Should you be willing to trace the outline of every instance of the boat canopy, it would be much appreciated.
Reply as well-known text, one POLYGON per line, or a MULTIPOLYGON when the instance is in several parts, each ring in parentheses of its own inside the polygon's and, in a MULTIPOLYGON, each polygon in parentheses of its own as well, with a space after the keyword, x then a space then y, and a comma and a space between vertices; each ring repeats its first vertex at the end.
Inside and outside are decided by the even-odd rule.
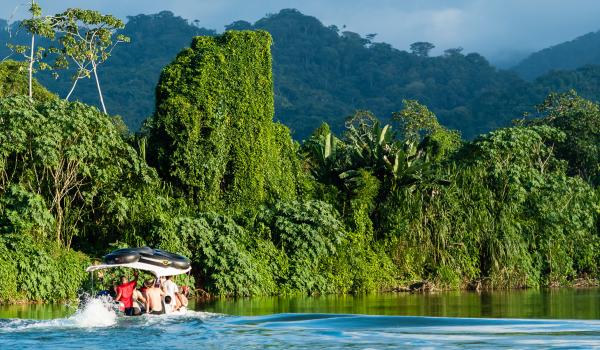
POLYGON ((93 265, 89 266, 86 270, 87 272, 91 272, 99 270, 120 267, 131 268, 150 272, 157 277, 166 276, 171 276, 183 274, 187 273, 191 270, 191 266, 186 269, 182 269, 171 267, 164 267, 146 263, 137 261, 139 262, 126 263, 120 264, 105 264, 93 265))
POLYGON ((172 253, 159 249, 155 249, 148 247, 140 247, 136 248, 122 248, 111 252, 103 257, 103 263, 90 266, 86 269, 87 272, 118 267, 123 267, 141 270, 150 272, 157 277, 178 275, 188 273, 191 269, 191 261, 182 255, 172 253))

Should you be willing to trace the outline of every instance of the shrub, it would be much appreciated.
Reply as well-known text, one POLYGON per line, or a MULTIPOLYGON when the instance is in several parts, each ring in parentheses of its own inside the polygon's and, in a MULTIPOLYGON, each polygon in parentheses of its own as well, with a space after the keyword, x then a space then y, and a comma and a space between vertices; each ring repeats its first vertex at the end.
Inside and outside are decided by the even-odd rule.
POLYGON ((80 288, 87 277, 85 269, 89 264, 89 259, 84 254, 62 248, 55 244, 37 243, 28 234, 7 234, 0 236, 0 248, 6 255, 6 261, 12 262, 13 267, 9 267, 8 264, 0 264, 4 273, 14 274, 6 279, 7 283, 3 283, 0 293, 7 300, 50 301, 61 301, 76 298, 80 288), (14 289, 13 278, 16 283, 16 292, 14 289))

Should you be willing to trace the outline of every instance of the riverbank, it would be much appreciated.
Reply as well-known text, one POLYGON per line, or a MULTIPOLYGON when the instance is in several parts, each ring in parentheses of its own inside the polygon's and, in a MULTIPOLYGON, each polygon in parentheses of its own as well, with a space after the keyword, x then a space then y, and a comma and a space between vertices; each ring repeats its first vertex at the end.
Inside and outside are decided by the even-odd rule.
MULTIPOLYGON (((368 293, 350 294, 302 295, 297 294, 293 295, 277 295, 245 297, 222 297, 211 295, 206 292, 197 290, 194 297, 189 298, 197 304, 208 304, 222 301, 229 302, 236 302, 236 300, 259 300, 272 298, 277 299, 281 298, 285 299, 306 298, 342 298, 369 297, 385 295, 431 295, 450 294, 473 293, 477 295, 490 294, 496 293, 500 295, 513 293, 517 294, 522 293, 545 293, 594 290, 600 288, 600 280, 581 278, 575 280, 571 285, 565 286, 553 286, 538 288, 502 289, 475 289, 468 285, 464 288, 460 289, 454 289, 438 287, 431 282, 415 282, 408 285, 385 289, 368 293)), ((0 303, 0 307, 7 307, 14 306, 27 308, 31 307, 48 305, 60 308, 60 305, 69 305, 70 308, 76 309, 80 299, 71 299, 48 301, 33 301, 22 299, 24 300, 14 300, 8 303, 0 303)))
MULTIPOLYGON (((510 290, 512 289, 498 288, 495 289, 479 281, 463 283, 458 289, 441 286, 431 281, 416 281, 404 286, 393 287, 382 292, 400 292, 413 293, 422 292, 426 293, 457 290, 481 292, 481 291, 510 290)), ((587 277, 574 278, 569 284, 563 285, 556 283, 538 289, 580 288, 591 288, 600 286, 600 279, 587 277)), ((528 289, 530 288, 517 288, 511 290, 517 290, 528 289)))

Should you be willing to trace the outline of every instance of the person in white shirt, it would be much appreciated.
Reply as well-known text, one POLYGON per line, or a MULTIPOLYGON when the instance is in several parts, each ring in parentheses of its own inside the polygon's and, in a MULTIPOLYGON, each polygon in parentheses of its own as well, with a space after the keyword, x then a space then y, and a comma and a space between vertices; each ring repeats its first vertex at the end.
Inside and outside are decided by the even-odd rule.
MULTIPOLYGON (((172 280, 172 276, 167 276, 162 286, 166 296, 170 296, 171 302, 174 309, 174 310, 178 310, 181 306, 179 299, 176 295, 178 292, 178 287, 174 281, 172 280)), ((165 305, 166 303, 166 297, 165 299, 165 305)))

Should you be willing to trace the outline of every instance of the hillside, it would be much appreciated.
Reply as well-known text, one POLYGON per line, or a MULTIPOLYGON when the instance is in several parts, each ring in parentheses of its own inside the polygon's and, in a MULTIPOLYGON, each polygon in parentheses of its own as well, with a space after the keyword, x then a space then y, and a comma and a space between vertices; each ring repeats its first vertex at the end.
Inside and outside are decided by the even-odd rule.
POLYGON ((351 32, 340 32, 336 26, 326 27, 314 17, 304 15, 295 10, 283 10, 279 13, 262 19, 252 25, 246 22, 237 22, 228 27, 232 29, 265 29, 273 35, 275 44, 273 48, 276 97, 276 116, 291 128, 296 138, 303 139, 324 119, 331 124, 336 132, 343 128, 343 119, 357 109, 367 109, 384 119, 402 108, 402 99, 416 99, 433 110, 445 126, 461 130, 464 136, 471 137, 488 130, 507 124, 529 106, 528 85, 512 73, 497 70, 489 64, 485 58, 476 53, 463 54, 460 50, 448 50, 444 56, 429 57, 395 49, 388 44, 375 42, 351 32), (507 99, 501 91, 520 91, 518 98, 507 99))
MULTIPOLYGON (((463 53, 461 49, 449 49, 441 56, 429 57, 426 52, 415 53, 399 50, 387 44, 332 26, 324 26, 318 19, 303 14, 296 10, 287 9, 261 19, 255 23, 237 21, 229 25, 226 29, 264 29, 273 35, 273 69, 275 93, 275 118, 290 127, 293 137, 302 141, 323 121, 327 121, 335 132, 342 131, 346 117, 358 109, 368 109, 384 120, 401 109, 403 99, 415 99, 428 106, 445 126, 460 130, 464 138, 471 138, 481 133, 509 124, 542 100, 549 86, 559 86, 563 89, 582 85, 586 78, 579 74, 577 85, 572 79, 560 84, 553 78, 531 83, 524 80, 512 72, 497 70, 483 57, 476 53, 463 53)), ((130 129, 138 130, 145 119, 154 112, 154 92, 161 70, 196 35, 215 35, 216 31, 196 26, 166 10, 158 14, 130 16, 123 33, 131 37, 131 43, 117 47, 109 61, 99 70, 109 114, 120 114, 130 129)), ((52 91, 64 96, 70 85, 69 72, 63 72, 57 81, 48 75, 38 74, 40 81, 52 91)), ((97 95, 91 81, 85 81, 77 87, 75 98, 97 105, 97 95)), ((6 32, 1 32, 0 42, 8 40, 6 32)), ((593 99, 597 95, 591 93, 583 95, 593 99)))
POLYGON ((511 69, 524 78, 530 80, 534 79, 553 70, 572 70, 586 65, 595 64, 600 64, 600 31, 583 35, 573 40, 552 46, 532 54, 511 69))

